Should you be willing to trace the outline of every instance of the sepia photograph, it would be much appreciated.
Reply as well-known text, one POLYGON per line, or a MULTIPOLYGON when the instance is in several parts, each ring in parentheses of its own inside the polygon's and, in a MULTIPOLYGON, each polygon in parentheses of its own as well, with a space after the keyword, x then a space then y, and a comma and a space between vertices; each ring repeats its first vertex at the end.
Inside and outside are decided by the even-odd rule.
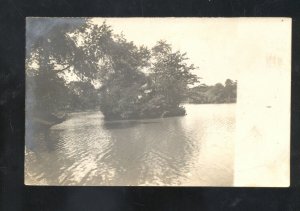
POLYGON ((87 186, 248 186, 289 187, 290 144, 291 18, 83 18, 27 17, 26 22, 26 58, 25 65, 26 83, 24 185, 87 186))

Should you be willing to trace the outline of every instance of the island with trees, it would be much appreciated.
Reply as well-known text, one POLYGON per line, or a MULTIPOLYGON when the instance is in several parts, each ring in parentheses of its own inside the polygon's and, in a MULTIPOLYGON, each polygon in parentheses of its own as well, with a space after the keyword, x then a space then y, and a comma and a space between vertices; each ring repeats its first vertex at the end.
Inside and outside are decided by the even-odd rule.
POLYGON ((173 50, 171 45, 163 40, 157 41, 156 45, 151 48, 136 45, 131 41, 126 40, 123 34, 116 34, 105 21, 100 25, 92 23, 91 19, 67 19, 55 23, 39 25, 33 19, 26 25, 32 29, 39 27, 40 33, 33 33, 27 30, 26 89, 26 115, 39 122, 46 120, 51 123, 50 119, 54 122, 63 121, 65 117, 64 113, 78 111, 99 109, 103 113, 105 120, 117 120, 151 118, 155 118, 186 115, 186 111, 182 105, 184 103, 232 103, 236 101, 236 81, 226 80, 225 85, 219 83, 213 86, 209 86, 200 83, 199 77, 192 72, 198 68, 190 64, 186 53, 173 50))

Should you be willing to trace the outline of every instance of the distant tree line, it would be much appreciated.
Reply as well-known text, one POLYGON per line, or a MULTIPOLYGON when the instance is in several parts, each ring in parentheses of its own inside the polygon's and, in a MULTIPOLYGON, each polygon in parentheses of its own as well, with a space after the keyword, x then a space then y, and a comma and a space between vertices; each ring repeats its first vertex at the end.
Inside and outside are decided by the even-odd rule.
POLYGON ((189 91, 187 102, 192 103, 206 104, 215 103, 234 103, 236 102, 237 92, 237 82, 230 79, 225 80, 225 85, 218 83, 214 85, 210 86, 204 84, 191 88, 189 91))
MULTIPOLYGON (((165 41, 158 41, 154 47, 150 49, 144 46, 136 46, 133 42, 127 41, 123 35, 114 33, 110 26, 104 22, 100 25, 93 24, 90 19, 86 19, 82 22, 75 24, 69 21, 54 25, 50 30, 32 40, 27 48, 26 71, 26 112, 45 117, 63 111, 71 111, 93 109, 100 109, 106 119, 126 119, 162 117, 184 115, 186 110, 180 104, 187 99, 200 103, 201 99, 206 102, 220 102, 211 96, 216 96, 219 89, 229 90, 229 85, 219 85, 209 91, 205 87, 200 86, 189 89, 190 86, 199 83, 199 78, 190 72, 197 68, 193 65, 187 63, 188 59, 185 53, 173 50, 170 44, 165 41), (199 96, 203 94, 208 95, 209 101, 199 96)), ((228 97, 224 102, 232 101, 235 96, 228 97)))

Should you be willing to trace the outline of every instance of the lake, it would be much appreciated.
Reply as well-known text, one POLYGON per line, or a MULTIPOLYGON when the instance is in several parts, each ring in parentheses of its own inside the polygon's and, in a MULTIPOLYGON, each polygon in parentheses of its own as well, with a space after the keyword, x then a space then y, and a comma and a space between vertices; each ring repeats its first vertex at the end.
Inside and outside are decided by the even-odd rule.
POLYGON ((155 119, 114 121, 104 121, 101 112, 90 111, 86 112, 71 113, 66 121, 53 126, 48 130, 32 133, 26 130, 25 165, 25 184, 32 185, 87 185, 91 186, 98 185, 102 186, 113 185, 121 186, 126 185, 164 186, 168 185, 179 186, 233 186, 233 167, 235 124, 235 104, 209 104, 205 105, 187 104, 185 105, 187 116, 155 119))

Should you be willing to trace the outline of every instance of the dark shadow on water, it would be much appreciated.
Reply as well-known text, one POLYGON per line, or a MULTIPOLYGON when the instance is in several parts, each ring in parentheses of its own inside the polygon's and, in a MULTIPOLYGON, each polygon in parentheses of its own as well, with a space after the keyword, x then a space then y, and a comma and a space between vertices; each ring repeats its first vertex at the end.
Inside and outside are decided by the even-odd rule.
POLYGON ((25 144, 27 148, 28 149, 35 152, 40 151, 44 151, 51 152, 57 150, 56 146, 59 140, 57 139, 56 134, 49 134, 52 132, 48 129, 44 129, 40 130, 32 130, 29 137, 29 135, 26 136, 26 140, 25 144))
POLYGON ((125 120, 121 121, 111 121, 103 122, 105 123, 103 125, 105 129, 110 129, 108 130, 115 129, 125 129, 130 128, 143 124, 154 124, 159 122, 157 121, 150 121, 152 122, 146 121, 137 121, 133 120, 129 121, 128 120, 125 120))

